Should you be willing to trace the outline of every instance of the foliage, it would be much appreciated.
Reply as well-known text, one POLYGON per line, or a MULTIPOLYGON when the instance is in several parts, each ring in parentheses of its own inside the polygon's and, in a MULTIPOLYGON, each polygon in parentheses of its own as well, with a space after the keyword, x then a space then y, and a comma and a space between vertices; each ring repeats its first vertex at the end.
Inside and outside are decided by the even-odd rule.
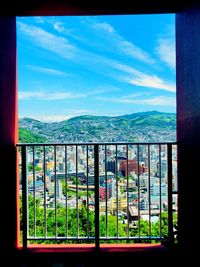
POLYGON ((23 128, 19 128, 19 143, 44 143, 46 139, 42 136, 38 135, 40 134, 33 133, 33 132, 23 128))
MULTIPOLYGON (((30 164, 29 162, 28 167, 28 171, 33 171, 33 164, 30 164)), ((40 171, 43 169, 39 166, 35 166, 35 171, 40 171)))
MULTIPOLYGON (((30 194, 28 200, 29 204, 28 206, 29 210, 29 236, 45 236, 45 232, 48 237, 53 237, 56 235, 59 237, 76 237, 77 235, 80 237, 95 237, 95 214, 93 210, 88 209, 83 204, 78 210, 75 208, 73 209, 60 206, 60 204, 56 203, 57 211, 55 215, 55 207, 43 209, 44 207, 41 203, 41 199, 39 198, 34 199, 34 197, 30 194), (46 220, 46 226, 44 225, 46 220)), ((160 237, 160 219, 156 222, 151 222, 151 226, 149 225, 149 221, 141 219, 140 222, 136 223, 135 227, 130 228, 130 237, 138 237, 139 231, 140 228, 140 237, 149 237, 150 235, 154 237, 160 237)), ((100 215, 100 237, 117 237, 117 220, 115 216, 111 215, 106 216, 104 215, 100 215)), ((167 216, 167 212, 163 212, 161 215, 161 234, 166 240, 168 235, 167 216)), ((127 225, 123 219, 118 219, 118 237, 127 237, 127 225)), ((20 225, 22 230, 22 202, 20 199, 20 225)), ((55 241, 44 240, 46 241, 37 241, 40 243, 55 243, 55 241)), ((116 243, 116 241, 111 239, 111 240, 102 241, 100 242, 112 243, 116 243)), ((174 219, 173 217, 174 224, 177 224, 177 217, 174 213, 174 219)), ((120 242, 127 242, 129 241, 122 240, 120 242)), ((75 241, 64 241, 69 243, 75 241)), ((63 242, 63 241, 60 241, 56 243, 63 242)))

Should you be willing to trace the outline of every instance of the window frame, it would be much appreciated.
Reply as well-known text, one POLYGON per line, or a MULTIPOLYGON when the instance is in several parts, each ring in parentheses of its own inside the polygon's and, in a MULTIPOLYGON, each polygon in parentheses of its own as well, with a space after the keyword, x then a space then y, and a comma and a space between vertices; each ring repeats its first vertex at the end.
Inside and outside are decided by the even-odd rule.
MULTIPOLYGON (((198 92, 196 83, 198 75, 199 62, 197 61, 199 56, 198 50, 199 40, 195 38, 194 49, 198 55, 188 54, 190 48, 189 41, 191 37, 195 37, 195 29, 198 31, 198 23, 197 18, 200 13, 199 5, 192 1, 185 1, 181 3, 177 1, 155 1, 135 0, 133 4, 126 0, 122 1, 117 6, 113 0, 106 4, 101 1, 94 1, 92 6, 88 0, 84 6, 72 1, 61 1, 57 2, 45 0, 36 3, 32 0, 27 3, 20 3, 14 4, 12 12, 8 3, 0 12, 5 16, 1 18, 0 34, 4 37, 0 47, 1 54, 0 61, 0 79, 1 83, 0 98, 0 119, 1 123, 0 132, 0 145, 1 149, 0 160, 0 166, 3 171, 3 175, 7 174, 3 168, 12 166, 8 178, 2 181, 2 188, 10 188, 10 194, 12 199, 12 203, 9 214, 4 207, 3 210, 8 218, 9 223, 1 222, 1 229, 6 229, 1 238, 5 248, 10 247, 17 248, 18 224, 18 215, 17 210, 19 206, 17 198, 17 159, 16 147, 18 130, 17 127, 17 82, 16 75, 17 71, 16 64, 16 33, 15 16, 54 15, 81 15, 85 14, 89 15, 106 14, 141 14, 176 13, 177 46, 177 93, 177 133, 179 149, 178 154, 179 159, 178 172, 182 179, 178 179, 180 192, 179 203, 179 216, 180 246, 189 249, 192 244, 190 243, 196 241, 191 229, 195 228, 195 223, 186 219, 192 217, 192 212, 197 208, 197 204, 189 205, 185 199, 189 199, 193 197, 192 189, 186 182, 186 175, 195 174, 187 161, 188 159, 185 154, 191 153, 189 162, 198 163, 195 157, 198 157, 198 151, 200 144, 198 139, 199 131, 195 125, 199 125, 197 118, 198 112, 198 92), (186 73, 191 69, 185 65, 192 65, 192 71, 189 78, 186 73), (187 94, 187 85, 191 89, 192 95, 187 94), (6 119, 9 118, 9 123, 6 119)), ((4 194, 1 195, 2 204, 4 200, 4 194)))

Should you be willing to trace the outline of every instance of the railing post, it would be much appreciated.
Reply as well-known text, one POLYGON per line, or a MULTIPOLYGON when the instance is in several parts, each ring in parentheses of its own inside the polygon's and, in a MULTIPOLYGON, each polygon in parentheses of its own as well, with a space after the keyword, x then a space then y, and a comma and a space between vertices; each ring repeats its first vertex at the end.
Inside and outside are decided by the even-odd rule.
POLYGON ((172 191, 172 144, 168 144, 167 150, 168 168, 168 237, 169 245, 174 243, 173 223, 173 208, 172 191))
POLYGON ((95 187, 95 247, 98 251, 100 245, 99 238, 100 240, 99 220, 100 219, 99 216, 99 146, 100 145, 96 144, 94 146, 94 169, 95 187))
POLYGON ((23 227, 22 229, 23 233, 23 249, 26 249, 27 247, 28 226, 28 190, 27 173, 27 146, 24 146, 24 145, 20 148, 22 149, 21 153, 22 159, 22 205, 23 227))

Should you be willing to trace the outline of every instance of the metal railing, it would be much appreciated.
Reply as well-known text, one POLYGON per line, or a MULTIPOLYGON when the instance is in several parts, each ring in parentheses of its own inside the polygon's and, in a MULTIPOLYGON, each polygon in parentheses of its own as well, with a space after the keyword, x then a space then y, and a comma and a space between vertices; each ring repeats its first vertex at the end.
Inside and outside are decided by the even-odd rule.
POLYGON ((21 215, 21 226, 22 244, 25 249, 29 244, 48 243, 54 244, 67 243, 94 243, 97 249, 103 243, 158 242, 174 243, 174 228, 176 223, 177 213, 177 143, 70 143, 68 144, 18 144, 19 155, 20 197, 22 202, 21 215))

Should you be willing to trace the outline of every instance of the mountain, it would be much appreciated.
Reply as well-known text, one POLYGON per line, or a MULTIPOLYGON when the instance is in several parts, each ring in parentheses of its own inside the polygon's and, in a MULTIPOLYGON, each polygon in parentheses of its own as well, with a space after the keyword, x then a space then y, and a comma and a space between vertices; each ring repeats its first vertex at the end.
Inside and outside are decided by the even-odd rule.
POLYGON ((139 125, 158 126, 162 127, 169 126, 169 127, 173 125, 175 128, 176 122, 176 117, 174 113, 167 113, 155 111, 150 111, 150 112, 132 113, 134 114, 126 115, 122 116, 122 118, 132 120, 132 124, 139 125))
POLYGON ((98 116, 84 115, 71 118, 62 122, 46 123, 30 118, 25 118, 19 119, 19 126, 21 130, 24 129, 42 138, 43 142, 67 143, 70 142, 167 142, 176 141, 176 114, 172 113, 167 113, 155 111, 151 111, 147 112, 142 112, 118 116, 98 116))

